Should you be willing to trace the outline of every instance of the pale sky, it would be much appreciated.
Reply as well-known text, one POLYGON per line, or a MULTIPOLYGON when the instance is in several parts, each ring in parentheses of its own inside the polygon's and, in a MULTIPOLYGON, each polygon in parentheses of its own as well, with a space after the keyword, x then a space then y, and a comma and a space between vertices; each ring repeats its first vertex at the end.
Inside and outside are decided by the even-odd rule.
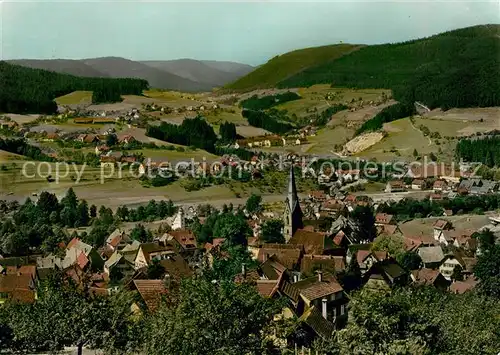
POLYGON ((62 2, 42 0, 29 1, 13 0, 0 0, 1 40, 0 55, 1 59, 40 59, 61 58, 76 59, 107 56, 117 56, 137 60, 163 60, 185 58, 237 61, 254 65, 261 64, 276 55, 295 49, 342 42, 370 44, 402 41, 427 36, 452 29, 479 24, 500 23, 500 2, 458 1, 399 1, 383 2, 370 0, 364 1, 324 1, 320 2, 302 1, 252 1, 201 1, 197 2, 151 1, 130 0, 126 1, 84 1, 66 0, 62 2))

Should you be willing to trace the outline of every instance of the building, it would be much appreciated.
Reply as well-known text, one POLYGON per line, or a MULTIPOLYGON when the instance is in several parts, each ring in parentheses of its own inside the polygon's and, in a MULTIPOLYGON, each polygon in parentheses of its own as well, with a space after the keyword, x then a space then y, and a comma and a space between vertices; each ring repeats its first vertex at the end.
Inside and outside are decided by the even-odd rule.
POLYGON ((457 266, 460 267, 461 270, 465 270, 467 266, 463 260, 462 259, 462 258, 456 255, 447 255, 442 261, 441 265, 439 266, 439 270, 447 280, 451 280, 454 271, 457 266))
POLYGON ((395 220, 394 216, 389 214, 383 213, 377 213, 375 216, 375 225, 378 226, 387 225, 391 225, 395 224, 395 220))
POLYGON ((285 208, 283 217, 284 231, 285 240, 288 242, 292 237, 297 230, 303 227, 303 221, 302 223, 303 214, 300 206, 296 188, 293 166, 290 167, 288 186, 288 192, 287 196, 285 200, 285 208))
POLYGON ((406 187, 403 181, 401 180, 391 180, 393 181, 389 181, 386 185, 385 192, 388 193, 401 192, 406 191, 406 187))
POLYGON ((418 248, 418 254, 421 258, 425 268, 433 269, 437 269, 441 264, 444 258, 444 254, 441 246, 429 246, 423 247, 418 248))

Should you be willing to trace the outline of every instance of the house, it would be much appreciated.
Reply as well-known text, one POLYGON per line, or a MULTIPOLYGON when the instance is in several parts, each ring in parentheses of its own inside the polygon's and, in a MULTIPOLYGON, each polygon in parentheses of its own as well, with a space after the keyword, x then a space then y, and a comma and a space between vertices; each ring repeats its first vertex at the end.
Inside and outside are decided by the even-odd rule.
MULTIPOLYGON (((471 239, 472 235, 476 232, 472 229, 462 229, 460 230, 452 229, 450 230, 445 230, 441 233, 439 238, 439 242, 445 245, 451 245, 451 244, 455 245, 455 241, 460 238, 460 241, 464 244, 467 239, 471 239)), ((458 245, 461 242, 457 242, 458 245)))
POLYGON ((389 214, 383 213, 377 213, 375 216, 375 225, 377 226, 388 225, 392 225, 396 223, 395 220, 394 216, 389 214))
POLYGON ((339 328, 343 326, 347 321, 347 306, 348 300, 342 287, 335 277, 331 274, 325 273, 318 271, 316 276, 305 279, 292 284, 284 283, 283 289, 283 293, 292 299, 297 305, 302 304, 305 312, 309 309, 314 308, 320 310, 323 318, 332 323, 339 328))
POLYGON ((118 143, 123 144, 128 144, 136 141, 135 137, 129 134, 125 134, 123 135, 119 135, 118 138, 118 143))
POLYGON ((427 247, 420 247, 417 252, 420 257, 425 268, 434 269, 438 269, 441 264, 444 258, 444 254, 441 246, 429 246, 427 247))
POLYGON ((442 219, 437 219, 433 224, 433 234, 435 241, 439 241, 442 235, 444 230, 449 230, 453 227, 449 221, 442 219))
POLYGON ((134 262, 135 268, 136 270, 145 267, 149 266, 154 259, 159 261, 166 258, 171 255, 175 253, 172 246, 166 245, 161 245, 155 241, 151 243, 144 243, 139 246, 134 262))
POLYGON ((343 214, 345 214, 347 208, 345 204, 341 201, 336 199, 331 199, 324 201, 321 205, 321 210, 327 212, 329 215, 336 216, 343 214))
POLYGON ((451 280, 451 277, 453 274, 455 267, 459 266, 462 270, 466 269, 467 266, 461 257, 457 255, 446 255, 443 259, 441 265, 439 266, 439 270, 447 280, 451 280))
POLYGON ((301 273, 309 275, 314 273, 315 271, 320 270, 324 272, 329 272, 333 274, 345 271, 346 267, 346 262, 344 256, 320 255, 305 254, 302 259, 300 269, 301 273))
POLYGON ((107 145, 102 145, 100 146, 96 146, 95 150, 95 154, 98 155, 100 155, 102 153, 106 153, 111 150, 110 149, 107 145))
POLYGON ((393 224, 384 224, 380 225, 377 225, 376 227, 377 231, 377 235, 384 235, 391 236, 396 234, 401 233, 401 232, 398 226, 393 224))
POLYGON ((77 140, 83 143, 92 144, 90 143, 95 143, 99 142, 99 138, 94 134, 80 134, 77 138, 77 140))
POLYGON ((388 257, 387 252, 383 251, 360 250, 358 250, 355 255, 356 255, 356 260, 362 273, 366 272, 372 265, 376 263, 387 259, 388 257))
POLYGON ((196 240, 194 234, 191 230, 184 229, 182 230, 178 230, 172 231, 166 233, 166 241, 173 242, 181 253, 191 253, 195 251, 197 247, 196 240))
POLYGON ((411 188, 414 190, 423 190, 425 187, 425 180, 421 179, 414 179, 411 184, 411 188))
POLYGON ((387 259, 373 264, 363 276, 364 287, 374 290, 389 290, 396 286, 403 286, 407 284, 408 280, 408 275, 404 269, 393 259, 387 259))
POLYGON ((104 273, 108 275, 111 278, 116 277, 120 278, 128 277, 134 274, 135 270, 134 265, 134 260, 131 258, 116 250, 108 259, 104 264, 104 273))
POLYGON ((419 249, 417 248, 424 247, 434 246, 438 244, 434 239, 432 236, 423 234, 419 234, 421 235, 405 235, 403 236, 403 240, 405 247, 406 251, 415 251, 419 249))
POLYGON ((59 139, 60 138, 58 134, 56 133, 48 133, 45 138, 44 140, 48 142, 52 142, 59 139))
POLYGON ((90 245, 83 242, 77 238, 73 238, 66 247, 66 255, 63 261, 63 264, 68 265, 68 264, 72 265, 77 263, 83 271, 89 266, 92 270, 102 270, 104 263, 97 249, 90 245))
POLYGON ((475 278, 471 277, 463 281, 453 281, 449 288, 450 292, 454 293, 455 294, 462 294, 471 290, 475 288, 478 283, 478 282, 475 278))
POLYGON ((4 303, 8 300, 13 302, 28 303, 33 303, 36 298, 36 288, 35 286, 36 282, 34 276, 30 273, 17 273, 13 274, 0 274, 0 305, 4 303))
POLYGON ((433 188, 434 192, 442 192, 446 190, 448 186, 446 181, 444 180, 436 180, 433 185, 433 188))
POLYGON ((271 243, 267 244, 264 244, 263 247, 258 249, 257 260, 262 263, 264 263, 273 256, 277 262, 278 262, 288 269, 291 270, 298 270, 303 253, 303 246, 296 244, 280 244, 271 243))
POLYGON ((162 297, 167 294, 167 289, 163 280, 133 280, 129 285, 129 290, 137 290, 147 308, 151 312, 156 311, 160 305, 162 300, 162 297))
POLYGON ((441 290, 446 290, 449 286, 449 281, 437 270, 424 268, 412 271, 410 276, 412 280, 415 285, 420 285, 433 286, 441 290))
POLYGON ((388 193, 401 192, 406 191, 406 187, 403 181, 401 180, 391 180, 393 181, 389 181, 386 185, 385 192, 388 193))
POLYGON ((323 232, 316 232, 311 230, 305 229, 297 229, 288 243, 291 245, 303 246, 305 254, 310 254, 318 255, 327 254, 333 254, 338 247, 333 243, 332 239, 327 237, 327 233, 323 232))
POLYGON ((20 125, 17 122, 13 121, 1 121, 0 124, 0 128, 3 129, 11 129, 11 130, 16 128, 20 125))
POLYGON ((131 240, 127 233, 117 228, 110 234, 106 240, 106 247, 113 251, 117 250, 121 250, 131 242, 131 240))
POLYGON ((312 200, 318 202, 322 202, 326 200, 327 198, 327 196, 325 192, 320 190, 310 191, 309 198, 312 200))

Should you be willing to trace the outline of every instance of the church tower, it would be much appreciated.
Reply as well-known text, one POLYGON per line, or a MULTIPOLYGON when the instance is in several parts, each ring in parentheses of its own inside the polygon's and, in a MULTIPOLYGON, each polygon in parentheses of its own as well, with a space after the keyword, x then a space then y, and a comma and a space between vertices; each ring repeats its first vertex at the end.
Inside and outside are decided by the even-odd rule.
POLYGON ((285 207, 283 219, 284 229, 284 236, 287 243, 292 237, 296 230, 303 227, 302 219, 303 215, 300 206, 295 183, 294 170, 293 172, 293 165, 290 169, 289 176, 287 196, 285 200, 285 207))

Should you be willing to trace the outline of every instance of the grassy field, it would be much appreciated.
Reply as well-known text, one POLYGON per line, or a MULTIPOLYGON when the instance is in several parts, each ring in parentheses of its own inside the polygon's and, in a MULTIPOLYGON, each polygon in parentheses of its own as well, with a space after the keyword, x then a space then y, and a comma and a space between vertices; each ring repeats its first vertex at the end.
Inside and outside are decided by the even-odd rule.
POLYGON ((354 134, 354 130, 346 127, 342 125, 338 125, 334 127, 326 127, 318 131, 316 136, 312 137, 308 137, 308 140, 311 144, 311 148, 306 152, 313 154, 331 154, 335 150, 333 146, 340 144, 345 144, 354 134))
POLYGON ((91 104, 92 100, 92 92, 90 91, 76 91, 60 97, 59 97, 55 99, 56 103, 60 105, 82 104, 91 104))
POLYGON ((297 73, 306 68, 322 64, 347 54, 360 48, 361 46, 346 44, 331 45, 297 50, 274 57, 265 64, 247 75, 239 79, 235 82, 226 86, 227 89, 236 90, 250 90, 260 88, 273 87, 279 82, 297 73))
POLYGON ((157 159, 163 159, 166 161, 189 161, 192 157, 196 161, 200 161, 204 158, 208 161, 212 161, 220 159, 219 157, 204 150, 199 149, 195 150, 192 150, 188 148, 184 148, 187 150, 184 152, 180 152, 175 150, 155 149, 143 149, 139 150, 127 151, 127 153, 142 153, 146 158, 157 159))
POLYGON ((408 118, 392 121, 391 123, 385 125, 385 130, 388 131, 387 136, 381 141, 372 146, 366 150, 357 154, 358 157, 368 159, 375 159, 379 161, 388 161, 402 159, 413 159, 413 152, 415 148, 419 154, 428 154, 432 152, 436 153, 438 150, 438 146, 434 144, 430 138, 424 136, 422 132, 412 124, 408 118))

